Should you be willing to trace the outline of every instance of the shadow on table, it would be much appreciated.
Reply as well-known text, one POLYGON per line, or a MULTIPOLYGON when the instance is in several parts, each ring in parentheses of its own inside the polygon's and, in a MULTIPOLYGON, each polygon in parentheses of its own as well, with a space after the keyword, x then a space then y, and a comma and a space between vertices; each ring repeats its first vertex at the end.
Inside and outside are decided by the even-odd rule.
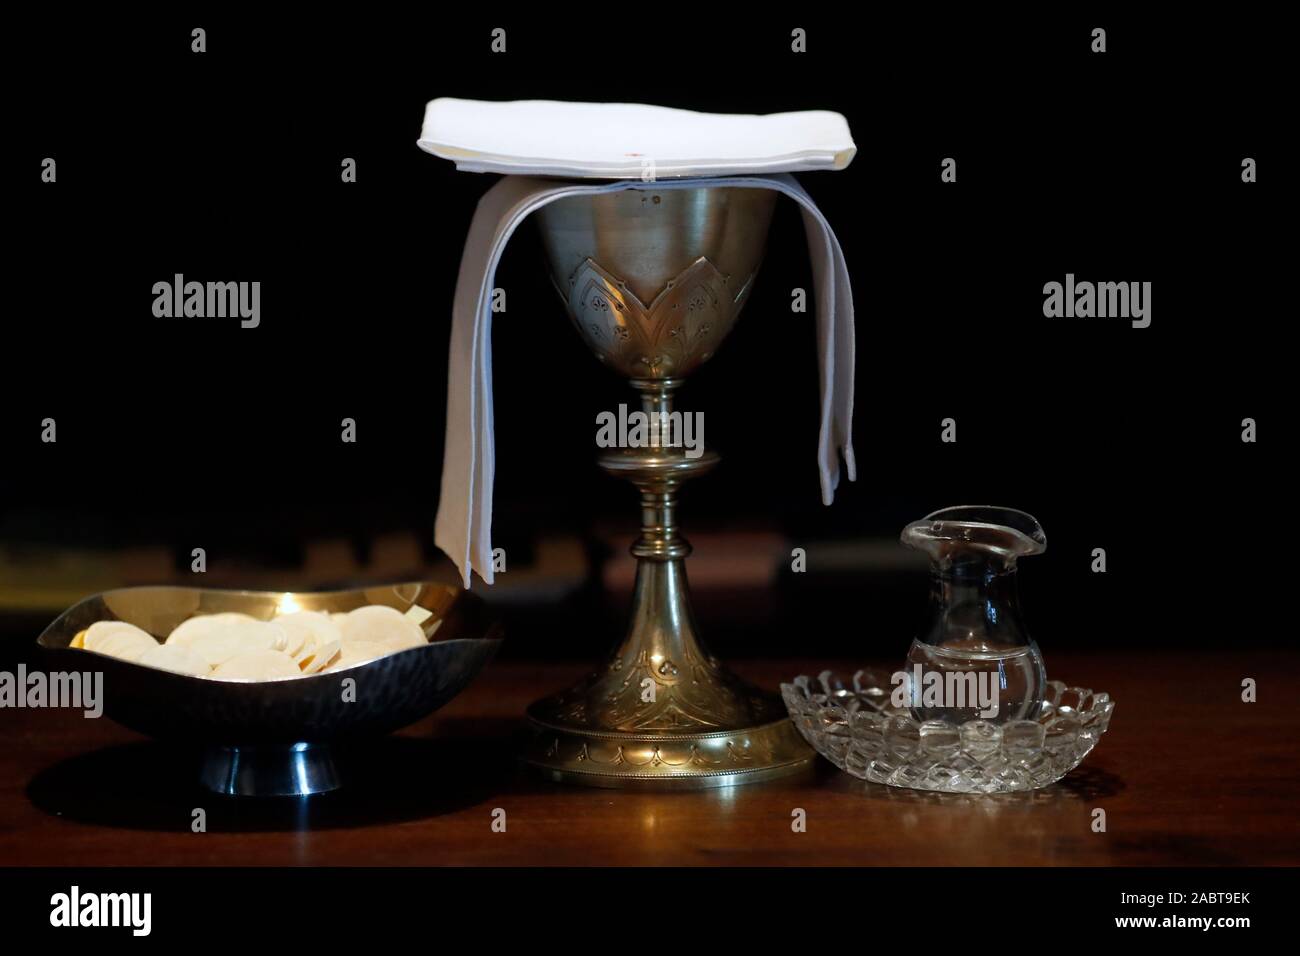
POLYGON ((205 810, 209 832, 291 831, 342 828, 416 820, 452 813, 473 806, 510 787, 518 773, 508 741, 516 721, 475 720, 471 737, 459 731, 455 722, 442 722, 435 737, 389 736, 339 749, 338 763, 343 786, 335 791, 310 797, 233 798, 208 791, 198 783, 200 753, 156 742, 142 742, 108 748, 63 761, 40 772, 27 787, 28 798, 41 811, 77 822, 128 829, 177 832, 191 830, 196 807, 205 810))

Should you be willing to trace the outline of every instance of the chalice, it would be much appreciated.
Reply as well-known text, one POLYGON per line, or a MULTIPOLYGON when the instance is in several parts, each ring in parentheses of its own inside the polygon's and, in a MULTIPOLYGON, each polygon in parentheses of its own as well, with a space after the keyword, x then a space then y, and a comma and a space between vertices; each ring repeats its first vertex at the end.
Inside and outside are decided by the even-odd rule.
POLYGON ((637 561, 631 618, 627 634, 603 665, 577 684, 528 708, 530 732, 523 759, 558 780, 610 787, 699 788, 754 782, 803 770, 815 756, 790 721, 780 698, 750 685, 730 673, 700 642, 691 610, 685 566, 691 548, 678 529, 676 510, 679 485, 717 465, 717 453, 683 448, 680 414, 673 416, 673 394, 691 372, 710 358, 731 330, 748 297, 763 254, 776 193, 762 188, 713 186, 662 189, 642 188, 559 199, 537 212, 551 277, 581 338, 601 362, 630 381, 650 428, 650 442, 604 450, 597 460, 604 471, 630 480, 640 493, 641 533, 630 548, 637 561))

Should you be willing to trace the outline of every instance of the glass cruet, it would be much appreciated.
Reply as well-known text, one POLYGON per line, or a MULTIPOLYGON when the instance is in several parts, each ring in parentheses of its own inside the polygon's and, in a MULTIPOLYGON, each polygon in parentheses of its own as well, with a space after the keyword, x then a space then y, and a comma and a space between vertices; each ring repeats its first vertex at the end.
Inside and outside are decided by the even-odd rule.
POLYGON ((1047 680, 1040 651, 1023 624, 1017 592, 1017 559, 1046 551, 1046 536, 1037 520, 1022 511, 994 506, 959 506, 940 509, 904 528, 900 541, 927 554, 932 562, 928 620, 909 650, 903 686, 913 715, 918 721, 941 720, 955 725, 980 718, 997 724, 1038 716, 1047 680))

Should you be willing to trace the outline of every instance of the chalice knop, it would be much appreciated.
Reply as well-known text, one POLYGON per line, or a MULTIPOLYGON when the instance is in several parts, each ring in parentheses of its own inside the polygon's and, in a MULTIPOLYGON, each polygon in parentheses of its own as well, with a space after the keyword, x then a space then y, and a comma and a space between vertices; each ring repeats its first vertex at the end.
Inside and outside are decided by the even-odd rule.
POLYGON ((677 528, 676 507, 680 483, 717 465, 716 453, 687 454, 674 430, 673 394, 690 372, 710 358, 731 330, 749 294, 762 257, 776 193, 759 187, 636 188, 557 200, 537 212, 552 279, 581 338, 603 363, 629 380, 648 419, 663 424, 656 444, 605 450, 598 459, 603 470, 630 480, 641 494, 641 533, 630 549, 637 561, 631 620, 627 635, 603 666, 575 686, 529 707, 530 736, 523 759, 557 779, 602 786, 711 787, 761 780, 802 770, 815 756, 793 726, 779 697, 744 683, 704 649, 697 635, 689 600, 684 560, 692 550, 677 528))

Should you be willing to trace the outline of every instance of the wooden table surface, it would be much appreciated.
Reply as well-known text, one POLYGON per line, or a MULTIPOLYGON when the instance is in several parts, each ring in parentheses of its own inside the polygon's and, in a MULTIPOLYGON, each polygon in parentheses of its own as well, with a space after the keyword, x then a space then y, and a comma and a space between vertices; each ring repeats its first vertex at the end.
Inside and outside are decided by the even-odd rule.
MULTIPOLYGON (((602 790, 551 784, 516 767, 511 752, 525 703, 578 677, 580 666, 498 662, 440 713, 353 756, 348 789, 307 801, 244 801, 212 795, 194 786, 190 754, 165 749, 104 720, 87 720, 69 711, 0 710, 0 865, 529 865, 533 864, 768 865, 1271 865, 1300 863, 1300 826, 1297 822, 1299 711, 1294 696, 1300 656, 1293 652, 1243 652, 1227 655, 1053 657, 1050 675, 1110 693, 1117 703, 1110 730, 1082 766, 1053 788, 999 797, 942 796, 866 784, 821 761, 804 776, 732 789, 667 794, 602 790), (1258 681, 1259 703, 1240 702, 1242 678, 1258 681), (207 813, 207 833, 191 832, 192 811, 201 806, 207 813), (807 832, 792 832, 793 809, 806 810, 807 832), (1092 831, 1093 808, 1106 810, 1106 833, 1092 831), (506 832, 492 832, 492 813, 506 811, 506 832)), ((798 673, 815 673, 829 662, 739 662, 735 669, 767 687, 798 673)))

